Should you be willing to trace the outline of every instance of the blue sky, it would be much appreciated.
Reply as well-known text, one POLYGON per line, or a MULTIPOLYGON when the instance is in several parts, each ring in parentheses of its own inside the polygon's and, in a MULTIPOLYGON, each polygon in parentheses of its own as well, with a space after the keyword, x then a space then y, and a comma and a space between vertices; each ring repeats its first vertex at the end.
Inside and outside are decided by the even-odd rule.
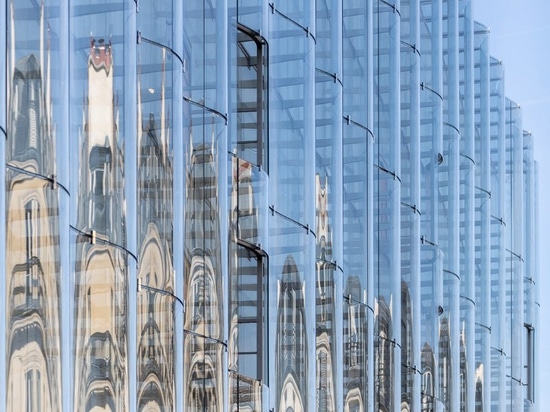
POLYGON ((535 157, 539 164, 539 243, 540 257, 539 261, 541 306, 539 334, 539 381, 538 392, 541 412, 544 410, 544 405, 550 405, 550 390, 546 389, 546 383, 550 381, 550 352, 546 346, 550 339, 550 281, 546 268, 550 267, 550 255, 548 248, 550 241, 550 217, 547 211, 550 200, 550 192, 548 185, 550 177, 550 2, 546 0, 474 0, 474 19, 491 28, 490 43, 491 54, 502 61, 505 67, 505 86, 507 96, 523 107, 523 128, 532 132, 535 139, 535 157))

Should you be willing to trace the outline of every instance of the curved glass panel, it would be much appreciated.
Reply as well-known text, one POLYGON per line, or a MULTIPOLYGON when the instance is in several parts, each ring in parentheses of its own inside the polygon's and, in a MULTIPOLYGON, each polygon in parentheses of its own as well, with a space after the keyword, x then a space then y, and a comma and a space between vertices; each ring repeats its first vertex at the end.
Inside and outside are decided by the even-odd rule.
POLYGON ((489 33, 486 27, 476 23, 474 27, 474 61, 478 62, 475 69, 474 87, 475 91, 475 133, 476 175, 475 179, 476 189, 475 195, 476 227, 480 228, 475 240, 475 265, 476 271, 475 294, 476 298, 475 325, 475 361, 476 375, 474 400, 476 410, 482 412, 490 407, 490 385, 484 384, 491 381, 490 369, 491 361, 491 334, 492 330, 491 313, 491 219, 492 194, 491 181, 491 159, 490 136, 491 121, 490 104, 490 61, 488 51, 489 33))
POLYGON ((304 28, 307 28, 310 33, 315 33, 315 29, 314 29, 316 21, 315 16, 315 3, 311 0, 300 0, 298 1, 290 2, 272 3, 270 7, 274 8, 286 18, 290 19, 304 28))
POLYGON ((139 258, 137 278, 141 288, 137 298, 138 360, 137 366, 138 382, 137 403, 139 410, 174 408, 174 336, 175 311, 178 303, 174 295, 175 283, 173 261, 173 151, 171 119, 171 94, 173 58, 170 51, 144 42, 138 46, 138 103, 137 112, 140 136, 138 143, 138 243, 139 258))
POLYGON ((496 200, 491 203, 491 303, 491 326, 491 408, 498 410, 499 405, 505 405, 509 396, 509 379, 505 376, 509 373, 507 357, 510 353, 510 341, 506 326, 509 322, 509 318, 506 312, 506 297, 509 292, 508 279, 505 272, 506 268, 506 250, 508 217, 506 213, 506 186, 505 182, 506 170, 505 164, 507 149, 505 145, 506 116, 504 86, 504 68, 500 61, 491 58, 490 63, 490 110, 491 126, 490 130, 491 148, 490 154, 491 168, 491 190, 492 198, 496 200))
POLYGON ((62 88, 60 84, 60 67, 66 62, 59 56, 60 40, 59 1, 38 2, 9 0, 3 4, 7 25, 5 40, 6 54, 6 95, 2 97, 2 110, 6 109, 5 142, 5 198, 6 222, 4 267, 6 299, 4 303, 5 349, 2 367, 6 369, 5 392, 6 410, 62 410, 61 321, 60 301, 61 261, 58 186, 53 183, 56 179, 56 131, 62 131, 62 88))
POLYGON ((73 163, 73 175, 80 177, 71 181, 71 193, 77 194, 74 198, 77 205, 76 222, 70 222, 80 230, 86 232, 93 231, 113 243, 125 246, 124 178, 124 125, 118 120, 124 109, 123 75, 125 71, 123 34, 125 5, 121 2, 111 2, 108 8, 103 5, 84 0, 72 3, 71 11, 73 32, 71 70, 72 101, 71 128, 77 142, 72 147, 73 158, 80 160, 73 163))
POLYGON ((339 366, 336 359, 337 337, 337 325, 336 310, 342 285, 341 269, 337 263, 342 261, 342 253, 340 248, 341 230, 341 185, 342 179, 341 154, 342 116, 340 110, 334 110, 334 107, 341 107, 341 84, 332 77, 322 73, 317 73, 316 86, 316 176, 315 180, 316 194, 316 217, 315 222, 316 244, 316 368, 318 372, 316 381, 317 411, 336 411, 336 388, 339 366))
POLYGON ((442 254, 438 247, 425 240, 421 246, 421 291, 420 301, 421 321, 420 325, 421 347, 421 388, 422 396, 421 403, 422 411, 438 410, 437 406, 442 402, 438 385, 440 379, 438 371, 439 347, 439 334, 440 318, 444 312, 441 296, 441 280, 442 254))
POLYGON ((373 398, 372 391, 374 380, 370 375, 374 369, 368 357, 373 351, 372 339, 373 321, 372 261, 363 257, 372 255, 372 185, 372 162, 374 137, 373 133, 372 98, 373 94, 372 79, 373 52, 372 47, 372 3, 354 0, 347 2, 348 7, 342 12, 343 41, 342 45, 343 101, 343 113, 345 121, 342 131, 342 189, 343 265, 344 277, 342 286, 344 295, 343 310, 343 401, 345 410, 365 411, 373 398))
POLYGON ((313 316, 315 299, 314 268, 315 239, 308 229, 275 212, 269 219, 270 233, 270 282, 269 286, 270 298, 277 306, 270 311, 270 351, 273 364, 273 379, 269 379, 275 391, 275 400, 278 410, 307 410, 311 392, 314 388, 315 378, 313 374, 315 362, 314 353, 310 349, 316 340, 309 331, 314 330, 315 320, 313 316))
POLYGON ((71 132, 76 144, 71 145, 71 157, 79 160, 71 163, 71 175, 79 177, 70 181, 75 221, 71 222, 78 232, 73 232, 75 295, 74 324, 75 371, 74 408, 81 410, 92 410, 96 408, 126 409, 128 405, 127 340, 127 254, 123 249, 126 244, 126 218, 124 190, 124 123, 119 121, 124 110, 124 74, 126 70, 124 36, 125 9, 130 6, 123 1, 112 2, 108 5, 88 0, 79 0, 70 4, 70 16, 72 23, 70 84, 71 88, 71 132))
POLYGON ((74 293, 75 309, 74 339, 75 361, 74 399, 75 409, 80 410, 91 411, 97 408, 116 410, 126 410, 128 404, 127 377, 127 338, 126 334, 127 316, 127 264, 128 254, 123 250, 97 238, 73 231, 71 241, 75 254, 74 263, 75 289, 74 293))
POLYGON ((238 22, 258 32, 264 32, 265 30, 269 8, 269 4, 261 0, 237 0, 236 3, 235 14, 238 22))
POLYGON ((401 143, 400 128, 400 91, 399 87, 400 17, 394 6, 381 0, 374 3, 374 82, 375 98, 374 105, 375 133, 377 137, 374 155, 374 285, 375 301, 374 314, 375 318, 374 333, 375 382, 375 409, 390 410, 397 408, 400 403, 400 377, 401 372, 400 345, 401 325, 399 321, 401 309, 400 230, 401 187, 400 152, 401 143))
POLYGON ((269 104, 270 138, 269 144, 270 166, 270 202, 276 202, 275 207, 281 213, 313 228, 312 202, 314 198, 314 126, 314 44, 311 38, 306 36, 302 28, 277 14, 272 14, 270 22, 270 63, 269 78, 271 90, 269 104))
POLYGON ((224 276, 221 255, 222 238, 220 217, 222 214, 219 196, 219 158, 222 153, 219 148, 220 142, 225 130, 225 119, 198 106, 190 105, 191 114, 189 129, 190 145, 186 163, 187 201, 185 216, 185 241, 184 245, 185 273, 184 277, 186 310, 184 316, 184 396, 186 407, 192 410, 201 410, 207 405, 214 410, 222 410, 223 398, 223 356, 225 351, 223 310, 224 296, 222 287, 224 276))
POLYGON ((264 38, 258 33, 242 25, 237 26, 237 39, 235 43, 234 56, 236 68, 233 73, 232 113, 231 120, 233 126, 231 143, 229 149, 233 154, 254 164, 268 169, 268 156, 267 94, 268 73, 267 59, 268 47, 264 38))
POLYGON ((232 185, 230 210, 231 222, 229 300, 229 323, 228 358, 230 398, 231 409, 238 410, 262 411, 262 383, 268 380, 268 330, 266 322, 268 310, 267 302, 268 256, 261 248, 266 243, 265 228, 267 205, 267 187, 265 174, 245 160, 232 157, 231 166, 232 185))
POLYGON ((204 2, 187 1, 183 2, 183 23, 185 58, 185 70, 188 81, 184 88, 184 96, 195 102, 215 110, 227 116, 226 98, 227 92, 227 43, 228 39, 226 6, 222 0, 204 2))

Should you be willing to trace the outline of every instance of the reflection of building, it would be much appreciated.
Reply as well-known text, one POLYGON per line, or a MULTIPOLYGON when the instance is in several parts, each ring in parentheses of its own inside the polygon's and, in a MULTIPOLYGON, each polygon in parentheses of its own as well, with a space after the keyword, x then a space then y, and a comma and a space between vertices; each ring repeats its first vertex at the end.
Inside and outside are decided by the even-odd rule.
POLYGON ((367 399, 366 394, 368 371, 367 347, 368 337, 366 312, 366 308, 361 299, 361 285, 359 279, 355 276, 350 276, 346 286, 345 294, 348 298, 345 302, 346 311, 344 313, 344 351, 345 355, 344 360, 344 410, 347 412, 362 412, 366 410, 367 399))
POLYGON ((505 99, 502 63, 489 57, 488 32, 471 17, 472 1, 303 0, 299 2, 155 0, 8 0, 0 10, 0 62, 0 153, 5 157, 0 179, 0 257, 6 274, 0 292, 5 314, 0 324, 0 411, 75 411, 308 412, 455 412, 480 410, 538 412, 537 359, 538 299, 536 241, 536 172, 531 137, 523 133, 520 107, 505 99))
POLYGON ((328 178, 322 183, 319 175, 316 175, 316 229, 317 237, 316 254, 317 258, 316 267, 317 276, 316 283, 316 368, 316 388, 317 412, 331 412, 335 410, 335 397, 334 386, 335 378, 333 361, 334 357, 334 277, 335 265, 332 261, 332 236, 328 214, 329 195, 328 178))
MULTIPOLYGON (((8 66, 13 70, 8 75, 9 102, 6 153, 6 221, 8 229, 6 235, 5 286, 9 297, 4 301, 6 329, 7 353, 3 354, 8 377, 3 383, 7 389, 6 410, 21 411, 35 411, 58 410, 61 406, 62 377, 60 348, 61 342, 60 312, 58 304, 60 297, 60 274, 58 220, 58 200, 50 182, 56 170, 49 158, 55 149, 51 115, 50 89, 51 85, 49 68, 50 52, 47 33, 42 29, 34 33, 36 43, 42 45, 30 53, 17 57, 12 53, 8 66)), ((10 25, 15 26, 15 15, 12 2, 10 2, 10 25)), ((44 16, 42 12, 40 19, 43 28, 44 16)))
POLYGON ((276 365, 278 385, 277 392, 277 398, 278 410, 292 412, 303 412, 307 410, 307 405, 305 396, 306 392, 307 360, 306 354, 307 348, 305 325, 304 300, 304 284, 300 278, 300 274, 293 258, 289 256, 286 259, 281 280, 279 284, 279 299, 277 319, 277 337, 276 350, 277 361, 276 365))
POLYGON ((186 248, 185 252, 186 266, 186 295, 187 309, 185 313, 185 351, 186 367, 184 375, 186 383, 184 389, 187 410, 200 411, 210 407, 217 411, 223 400, 222 391, 222 355, 225 349, 222 342, 223 321, 221 315, 222 300, 220 296, 221 280, 219 276, 220 246, 217 203, 217 177, 212 148, 201 144, 194 146, 188 168, 188 178, 187 197, 189 201, 186 213, 186 248))
POLYGON ((122 186, 121 160, 118 148, 116 114, 113 79, 113 50, 111 44, 102 40, 91 39, 88 63, 88 96, 84 113, 85 123, 82 137, 80 177, 80 201, 78 212, 78 223, 83 233, 77 241, 76 261, 75 320, 75 330, 79 332, 75 343, 79 361, 75 365, 75 410, 108 410, 123 409, 126 402, 125 390, 126 382, 126 337, 124 332, 126 305, 126 272, 123 252, 110 245, 122 239, 120 215, 114 211, 121 209, 122 197, 120 190, 122 186))
MULTIPOLYGON (((172 167, 169 155, 168 117, 166 112, 164 61, 160 81, 161 87, 159 102, 150 105, 152 110, 160 110, 157 119, 152 111, 144 115, 141 137, 139 144, 138 185, 139 211, 138 216, 140 263, 138 273, 140 288, 138 292, 138 347, 138 399, 137 404, 138 410, 154 411, 169 410, 174 404, 174 312, 174 288, 172 256, 172 215, 171 204, 172 167)), ((145 105, 140 96, 140 108, 145 105)), ((144 82, 150 79, 144 76, 144 82)))
POLYGON ((9 114, 10 124, 8 138, 7 160, 11 168, 7 176, 7 221, 10 229, 6 237, 6 243, 10 253, 5 257, 6 285, 10 297, 6 303, 7 315, 8 361, 7 402, 9 410, 54 410, 60 407, 61 375, 59 309, 56 303, 59 298, 59 247, 57 235, 57 200, 49 180, 54 171, 51 164, 43 157, 53 150, 45 91, 48 85, 36 56, 32 54, 22 58, 16 63, 11 81, 12 109, 9 114))

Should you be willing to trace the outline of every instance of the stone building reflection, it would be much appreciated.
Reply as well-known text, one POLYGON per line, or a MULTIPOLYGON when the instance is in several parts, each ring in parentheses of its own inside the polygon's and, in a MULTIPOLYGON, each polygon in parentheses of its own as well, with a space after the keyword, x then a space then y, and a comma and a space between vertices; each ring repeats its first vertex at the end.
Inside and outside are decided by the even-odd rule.
POLYGON ((383 412, 388 412, 391 410, 393 390, 392 374, 394 358, 393 352, 395 343, 391 338, 393 336, 392 329, 392 321, 391 312, 384 296, 380 296, 375 305, 375 325, 377 325, 377 339, 375 339, 375 360, 376 370, 375 393, 376 410, 383 412))
POLYGON ((81 139, 80 179, 77 224, 80 233, 77 238, 75 277, 75 301, 77 305, 75 311, 75 349, 76 353, 75 374, 75 410, 125 410, 127 401, 126 346, 126 255, 117 245, 123 246, 124 209, 122 191, 123 159, 118 140, 117 109, 115 105, 113 51, 111 43, 91 38, 87 69, 87 102, 84 112, 84 127, 81 139))
POLYGON ((335 410, 335 403, 334 384, 335 380, 333 362, 335 358, 334 347, 334 279, 335 265, 332 258, 332 234, 328 212, 329 202, 328 197, 329 193, 328 178, 327 176, 322 183, 320 177, 317 173, 316 178, 316 231, 317 235, 316 254, 316 339, 316 394, 317 412, 331 412, 335 410))
POLYGON ((184 372, 184 397, 186 404, 186 410, 194 412, 208 410, 221 412, 223 403, 223 377, 224 371, 222 367, 223 355, 225 348, 222 343, 222 313, 220 257, 218 194, 217 187, 218 183, 215 151, 213 147, 202 143, 194 145, 191 141, 192 152, 189 160, 187 176, 187 207, 185 216, 186 232, 185 247, 186 297, 184 357, 185 361, 184 372))
POLYGON ((264 373, 265 356, 264 352, 265 339, 264 318, 265 268, 264 255, 259 246, 258 219, 258 206, 255 201, 254 166, 247 161, 234 157, 232 161, 231 224, 231 256, 229 297, 230 295, 230 324, 228 350, 229 364, 230 411, 262 411, 261 385, 264 373))
POLYGON ((362 303, 362 293, 361 284, 358 276, 350 276, 347 281, 345 292, 347 298, 344 302, 344 367, 343 371, 344 375, 344 412, 363 412, 367 404, 366 390, 367 386, 368 372, 367 344, 368 340, 366 305, 362 303))
POLYGON ((137 303, 138 352, 137 371, 138 378, 137 401, 138 410, 157 411, 174 409, 174 340, 175 330, 174 307, 175 303, 174 290, 172 244, 172 177, 173 173, 170 149, 170 129, 168 111, 165 97, 166 93, 166 68, 164 51, 162 51, 159 72, 140 76, 138 83, 140 91, 143 81, 149 86, 158 84, 161 89, 155 91, 156 100, 145 103, 142 99, 141 91, 138 95, 138 116, 143 118, 139 143, 138 184, 138 230, 140 263, 138 269, 139 289, 137 303))
MULTIPOLYGON (((39 30, 37 38, 27 42, 38 46, 35 51, 17 58, 15 52, 8 54, 8 121, 6 147, 6 221, 7 225, 6 242, 5 280, 7 289, 6 318, 7 381, 2 383, 7 390, 6 410, 19 411, 45 411, 61 409, 61 352, 59 300, 60 263, 58 206, 57 193, 53 184, 55 169, 50 157, 55 152, 51 102, 49 93, 51 86, 49 40, 44 30, 39 30)), ((14 18, 14 1, 10 5, 9 23, 12 35, 8 43, 14 51, 16 39, 24 29, 17 27, 14 18)), ((44 28, 45 21, 43 4, 40 8, 40 27, 44 28)))
POLYGON ((277 319, 276 364, 277 382, 277 403, 279 411, 294 412, 302 412, 307 410, 307 404, 304 396, 307 392, 306 384, 307 380, 307 348, 305 322, 304 282, 300 279, 300 274, 292 256, 287 256, 283 268, 281 279, 279 283, 279 297, 277 319))

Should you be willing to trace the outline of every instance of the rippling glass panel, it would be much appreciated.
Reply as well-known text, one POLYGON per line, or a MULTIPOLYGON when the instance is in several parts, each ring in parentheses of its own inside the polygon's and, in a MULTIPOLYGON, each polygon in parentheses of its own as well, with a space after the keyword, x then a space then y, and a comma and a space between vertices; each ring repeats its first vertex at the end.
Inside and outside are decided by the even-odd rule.
POLYGON ((396 359, 396 344, 401 345, 396 339, 400 334, 395 328, 399 327, 401 286, 400 265, 400 231, 401 183, 400 156, 401 140, 400 131, 399 60, 400 42, 399 35, 400 15, 393 6, 383 1, 379 1, 374 3, 374 56, 374 84, 375 94, 374 107, 376 140, 374 158, 375 167, 374 180, 374 247, 375 338, 374 359, 376 381, 375 409, 390 410, 397 407, 395 391, 401 389, 392 378, 400 367, 401 359, 396 359))
POLYGON ((185 296, 186 308, 184 322, 184 383, 184 397, 187 409, 193 411, 201 411, 208 406, 214 410, 221 410, 223 402, 223 357, 226 347, 224 343, 223 296, 223 278, 221 256, 220 214, 218 164, 220 137, 225 125, 225 120, 197 106, 190 106, 191 114, 189 129, 190 135, 190 144, 186 169, 187 176, 185 222, 185 296))
POLYGON ((75 409, 89 411, 99 409, 122 410, 127 409, 127 348, 126 335, 127 313, 127 253, 119 248, 99 239, 73 231, 72 246, 75 251, 75 290, 74 294, 75 310, 74 340, 75 344, 75 409))
POLYGON ((4 264, 7 299, 5 303, 6 343, 5 364, 6 372, 6 410, 25 410, 41 411, 61 409, 61 342, 60 307, 61 253, 59 245, 59 207, 57 186, 53 182, 56 171, 56 130, 59 119, 56 109, 60 108, 59 68, 62 63, 59 56, 59 5, 57 1, 37 2, 23 0, 3 2, 7 17, 6 45, 7 49, 7 104, 6 165, 6 259, 4 264))
POLYGON ((143 42, 138 49, 138 117, 139 121, 138 166, 138 248, 139 252, 138 281, 142 287, 137 299, 138 357, 138 409, 160 408, 172 409, 174 403, 175 392, 174 383, 175 364, 174 353, 174 310, 180 310, 174 294, 175 284, 173 262, 173 202, 172 197, 173 163, 171 114, 172 55, 168 49, 143 42))
POLYGON ((372 97, 369 68, 372 51, 369 47, 372 28, 368 26, 372 6, 364 2, 355 0, 347 2, 348 7, 343 10, 342 24, 343 29, 343 114, 346 120, 343 127, 343 162, 342 167, 343 191, 343 269, 344 273, 343 288, 344 296, 343 311, 343 397, 345 410, 368 411, 368 389, 374 380, 369 375, 368 346, 372 339, 369 333, 368 320, 373 314, 367 306, 367 287, 370 262, 363 257, 368 256, 372 241, 368 233, 373 230, 370 221, 372 202, 371 196, 372 150, 373 141, 371 109, 369 103, 372 97))
POLYGON ((128 409, 127 340, 127 254, 124 250, 126 243, 126 217, 124 191, 124 130, 123 117, 125 100, 123 76, 126 71, 124 36, 125 9, 134 6, 122 1, 112 2, 85 0, 78 0, 70 4, 71 30, 71 135, 75 143, 71 147, 73 178, 71 188, 75 218, 71 223, 75 228, 73 235, 75 293, 74 326, 75 376, 74 409, 91 410, 95 408, 128 409))
POLYGON ((314 353, 310 350, 316 339, 309 331, 314 330, 314 318, 310 315, 314 313, 314 267, 312 263, 315 250, 314 238, 308 229, 274 212, 270 219, 270 297, 277 306, 272 310, 270 330, 271 342, 270 350, 273 358, 275 378, 271 385, 276 389, 275 400, 279 410, 308 410, 308 393, 314 386, 315 378, 310 374, 314 353))

